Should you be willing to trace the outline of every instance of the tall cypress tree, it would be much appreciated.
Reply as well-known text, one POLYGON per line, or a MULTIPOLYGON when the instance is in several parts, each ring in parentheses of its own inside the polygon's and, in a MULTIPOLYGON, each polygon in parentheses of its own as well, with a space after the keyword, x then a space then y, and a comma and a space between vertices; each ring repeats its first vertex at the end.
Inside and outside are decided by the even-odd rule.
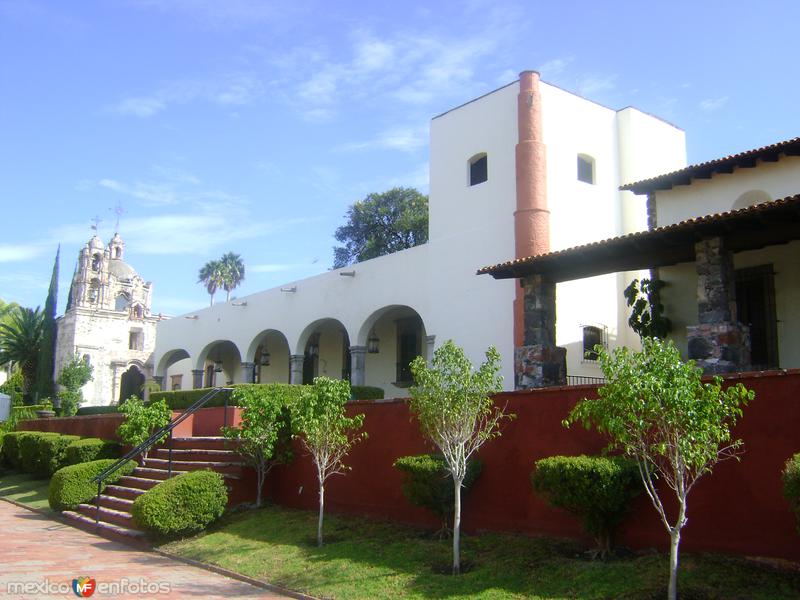
POLYGON ((56 333, 56 323, 59 267, 60 255, 60 244, 55 259, 48 293, 45 305, 42 341, 39 354, 36 389, 40 398, 52 396, 55 390, 54 382, 56 333))

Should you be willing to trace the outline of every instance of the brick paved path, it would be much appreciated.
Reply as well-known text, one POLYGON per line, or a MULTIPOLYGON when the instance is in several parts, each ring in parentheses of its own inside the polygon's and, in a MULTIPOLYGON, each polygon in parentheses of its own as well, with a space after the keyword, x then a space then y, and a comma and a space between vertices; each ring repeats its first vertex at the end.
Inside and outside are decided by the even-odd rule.
POLYGON ((149 552, 134 550, 123 544, 106 540, 0 500, 0 595, 4 598, 77 598, 71 589, 72 579, 82 576, 94 577, 99 587, 91 598, 191 598, 207 600, 238 598, 278 599, 284 596, 149 552), (124 578, 128 578, 128 584, 162 585, 162 589, 140 590, 128 587, 128 593, 101 593, 100 584, 119 583, 124 578), (43 588, 25 593, 8 593, 10 584, 29 582, 43 585, 47 580, 54 586, 53 593, 43 593, 43 588), (58 587, 66 584, 70 586, 66 594, 59 592, 58 587), (163 592, 164 583, 169 585, 169 592, 163 592))

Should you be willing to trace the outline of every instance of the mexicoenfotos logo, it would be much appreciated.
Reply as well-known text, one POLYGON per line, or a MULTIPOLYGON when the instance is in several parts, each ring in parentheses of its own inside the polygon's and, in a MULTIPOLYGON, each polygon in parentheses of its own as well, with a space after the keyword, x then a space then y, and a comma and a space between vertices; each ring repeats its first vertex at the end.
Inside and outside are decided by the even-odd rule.
POLYGON ((76 596, 81 597, 89 597, 93 595, 96 589, 96 581, 92 578, 84 576, 72 580, 72 588, 76 596))

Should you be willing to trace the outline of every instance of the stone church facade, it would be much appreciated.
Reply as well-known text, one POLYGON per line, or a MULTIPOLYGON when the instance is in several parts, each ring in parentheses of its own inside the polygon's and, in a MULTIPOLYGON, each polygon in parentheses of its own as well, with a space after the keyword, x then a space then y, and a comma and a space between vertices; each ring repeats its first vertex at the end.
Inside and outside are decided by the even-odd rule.
POLYGON ((83 406, 98 406, 115 404, 133 394, 142 396, 144 383, 152 373, 151 357, 155 347, 156 325, 161 317, 151 315, 152 283, 144 281, 124 259, 124 242, 116 232, 106 247, 96 234, 79 252, 77 267, 70 289, 66 312, 57 322, 56 377, 63 367, 73 356, 78 355, 93 366, 93 379, 83 389, 84 399, 83 406))

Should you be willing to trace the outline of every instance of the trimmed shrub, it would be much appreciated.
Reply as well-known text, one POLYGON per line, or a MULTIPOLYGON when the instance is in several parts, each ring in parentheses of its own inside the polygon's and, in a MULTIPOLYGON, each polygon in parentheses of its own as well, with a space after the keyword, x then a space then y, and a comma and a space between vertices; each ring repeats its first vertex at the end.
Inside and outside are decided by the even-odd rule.
POLYGON ((789 459, 787 461, 782 472, 783 494, 789 503, 792 511, 794 512, 797 522, 798 531, 800 531, 800 452, 789 459))
MULTIPOLYGON (((214 388, 201 388, 192 390, 159 391, 150 393, 150 401, 154 402, 162 399, 166 400, 168 407, 173 410, 182 410, 187 408, 212 390, 214 388)), ((286 388, 287 396, 290 403, 299 398, 304 388, 309 386, 277 383, 269 383, 265 384, 233 384, 233 388, 257 386, 276 386, 286 388)), ((231 396, 231 391, 222 391, 211 399, 204 407, 224 407, 226 396, 228 399, 228 406, 235 406, 235 401, 231 396)))
POLYGON ((105 414, 114 414, 120 412, 118 405, 112 405, 108 406, 98 406, 82 407, 77 409, 76 416, 85 416, 105 414))
POLYGON ((2 451, 2 459, 4 464, 12 469, 21 470, 21 461, 19 451, 19 439, 20 435, 27 432, 10 431, 5 433, 2 451))
POLYGON ((351 386, 351 400, 373 400, 382 399, 385 397, 385 393, 383 389, 379 387, 369 386, 351 386))
POLYGON ((120 457, 121 445, 115 441, 99 439, 100 438, 84 438, 72 442, 66 447, 64 465, 72 465, 101 459, 116 458, 120 457))
MULTIPOLYGON (((79 504, 88 502, 94 498, 97 493, 97 485, 92 479, 106 469, 115 463, 117 459, 104 459, 64 467, 55 472, 50 482, 48 494, 48 501, 51 508, 55 511, 74 510, 79 504)), ((116 483, 121 477, 131 474, 137 465, 134 461, 127 461, 117 471, 105 480, 101 490, 108 484, 116 483)))
POLYGON ((75 441, 80 440, 80 436, 74 435, 61 435, 57 434, 53 436, 39 436, 37 443, 37 449, 39 456, 37 461, 35 475, 44 478, 50 477, 59 469, 66 465, 65 458, 65 452, 68 446, 75 441))
POLYGON ((580 456, 554 456, 538 460, 530 478, 536 491, 544 496, 552 506, 564 509, 582 519, 584 530, 597 540, 599 556, 605 557, 610 553, 613 532, 623 519, 628 509, 631 498, 639 493, 641 484, 638 468, 635 462, 623 457, 580 456))
POLYGON ((227 492, 223 478, 219 473, 204 470, 188 472, 164 481, 137 497, 133 504, 132 512, 134 520, 140 527, 164 537, 171 537, 199 532, 222 515, 227 503, 227 492))
POLYGON ((21 469, 26 472, 35 475, 39 475, 46 471, 43 462, 39 444, 41 439, 61 437, 59 433, 28 431, 19 436, 18 441, 21 469))
POLYGON ((52 404, 39 404, 36 405, 12 406, 10 412, 9 419, 4 422, 0 423, 0 429, 7 431, 12 431, 16 428, 17 424, 21 421, 37 419, 36 411, 41 410, 52 410, 52 404))
MULTIPOLYGON (((442 523, 442 531, 449 531, 453 516, 455 495, 453 480, 442 455, 423 454, 398 458, 393 466, 406 474, 405 480, 403 484, 403 494, 410 503, 431 510, 438 516, 442 523)), ((467 464, 467 470, 462 489, 462 495, 467 492, 480 475, 483 466, 478 460, 473 458, 467 464)))

